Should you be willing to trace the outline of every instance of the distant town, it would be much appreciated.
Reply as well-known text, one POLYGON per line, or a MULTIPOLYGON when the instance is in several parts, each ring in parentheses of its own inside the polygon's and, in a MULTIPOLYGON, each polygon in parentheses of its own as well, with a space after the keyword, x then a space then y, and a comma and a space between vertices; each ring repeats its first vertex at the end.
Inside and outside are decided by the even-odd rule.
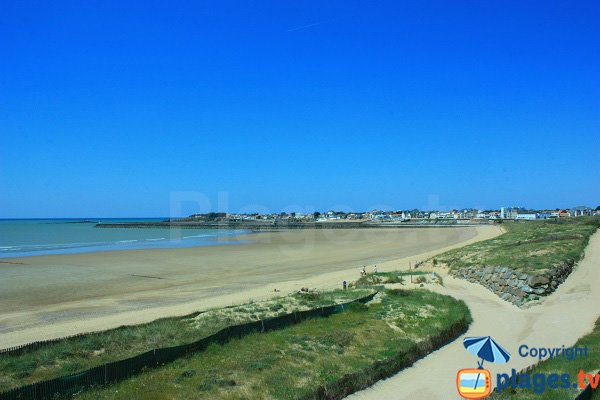
POLYGON ((322 213, 317 211, 310 213, 287 212, 265 214, 253 213, 217 213, 195 214, 177 221, 196 221, 200 222, 271 221, 309 222, 348 221, 362 222, 366 221, 377 222, 414 222, 432 220, 466 221, 477 220, 534 220, 556 218, 563 218, 600 215, 600 205, 594 209, 585 205, 568 209, 535 210, 518 207, 503 207, 498 210, 488 210, 468 209, 443 211, 435 210, 425 211, 416 209, 396 211, 386 210, 374 210, 367 212, 347 212, 330 210, 322 213))
POLYGON ((199 214, 194 214, 184 218, 171 218, 163 221, 113 222, 100 222, 95 225, 96 228, 154 228, 160 227, 169 228, 246 229, 257 231, 265 231, 281 229, 337 229, 413 227, 471 225, 492 224, 510 220, 529 221, 551 219, 560 219, 584 216, 600 216, 600 206, 595 209, 584 206, 567 209, 543 210, 534 210, 518 207, 503 207, 499 210, 488 210, 468 209, 443 211, 435 210, 424 211, 416 209, 410 210, 374 210, 366 212, 348 212, 331 210, 324 212, 315 211, 306 213, 294 212, 266 213, 234 213, 214 212, 199 214))

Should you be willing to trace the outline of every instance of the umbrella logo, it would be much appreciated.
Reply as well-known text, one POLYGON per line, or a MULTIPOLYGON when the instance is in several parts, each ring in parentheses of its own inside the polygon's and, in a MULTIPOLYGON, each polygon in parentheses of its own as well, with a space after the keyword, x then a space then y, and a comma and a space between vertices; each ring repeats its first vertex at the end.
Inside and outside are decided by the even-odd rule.
POLYGON ((507 362, 510 358, 510 354, 489 336, 482 336, 480 337, 468 337, 463 340, 464 347, 471 353, 481 359, 478 363, 478 367, 474 368, 462 369, 458 371, 456 381, 458 392, 463 398, 470 399, 482 399, 488 397, 491 393, 492 389, 490 372, 482 367, 485 361, 502 364, 507 362))

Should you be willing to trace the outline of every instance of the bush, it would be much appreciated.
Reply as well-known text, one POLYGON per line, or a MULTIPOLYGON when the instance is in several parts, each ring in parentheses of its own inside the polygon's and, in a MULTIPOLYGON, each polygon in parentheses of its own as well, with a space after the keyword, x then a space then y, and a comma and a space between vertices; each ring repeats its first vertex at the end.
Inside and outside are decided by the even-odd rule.
POLYGON ((404 284, 405 280, 405 279, 403 276, 399 275, 390 275, 385 282, 386 283, 395 283, 404 284))

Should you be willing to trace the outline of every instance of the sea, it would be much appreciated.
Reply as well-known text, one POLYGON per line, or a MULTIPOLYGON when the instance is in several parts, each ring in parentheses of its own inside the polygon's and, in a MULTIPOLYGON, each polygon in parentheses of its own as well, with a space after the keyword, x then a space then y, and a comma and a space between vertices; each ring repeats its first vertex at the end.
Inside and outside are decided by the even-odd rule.
POLYGON ((88 219, 0 219, 0 259, 30 256, 82 253, 103 251, 170 248, 183 248, 227 244, 227 241, 217 241, 213 239, 223 237, 232 237, 250 232, 245 230, 224 230, 165 228, 94 228, 99 223, 132 222, 152 222, 168 220, 168 218, 92 218, 88 219))

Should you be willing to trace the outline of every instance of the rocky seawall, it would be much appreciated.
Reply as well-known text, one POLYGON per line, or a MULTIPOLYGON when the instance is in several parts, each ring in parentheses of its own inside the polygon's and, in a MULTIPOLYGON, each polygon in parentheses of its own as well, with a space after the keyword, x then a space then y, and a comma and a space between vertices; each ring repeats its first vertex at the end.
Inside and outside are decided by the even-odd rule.
POLYGON ((450 271, 450 275, 459 278, 465 279, 470 282, 481 284, 504 300, 512 303, 520 307, 532 300, 537 300, 539 297, 548 295, 555 291, 558 286, 563 283, 573 270, 575 264, 573 260, 569 260, 540 275, 532 275, 514 270, 509 267, 494 266, 476 267, 467 267, 450 271))

